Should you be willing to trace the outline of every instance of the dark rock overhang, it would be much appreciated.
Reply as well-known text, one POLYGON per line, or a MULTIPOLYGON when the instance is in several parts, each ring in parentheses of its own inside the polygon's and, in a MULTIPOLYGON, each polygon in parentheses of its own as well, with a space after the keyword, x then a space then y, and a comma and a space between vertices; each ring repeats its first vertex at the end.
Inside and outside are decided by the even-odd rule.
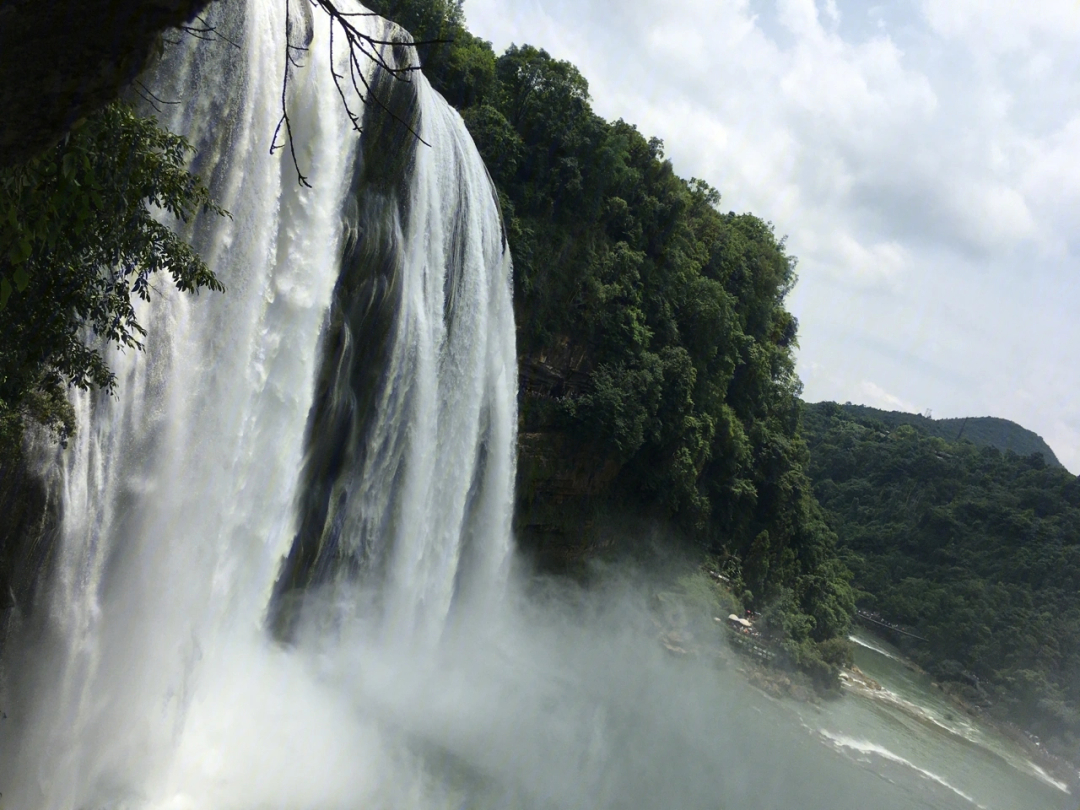
POLYGON ((189 22, 214 0, 0 0, 0 168, 19 163, 45 150, 63 136, 74 123, 115 99, 146 65, 163 30, 189 22))

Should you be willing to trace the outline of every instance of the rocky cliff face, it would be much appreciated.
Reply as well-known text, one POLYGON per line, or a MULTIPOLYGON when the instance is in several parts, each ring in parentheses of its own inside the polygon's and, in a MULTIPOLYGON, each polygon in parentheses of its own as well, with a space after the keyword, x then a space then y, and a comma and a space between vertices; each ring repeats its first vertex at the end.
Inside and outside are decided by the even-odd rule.
POLYGON ((564 568, 579 562, 602 547, 603 541, 596 529, 596 518, 621 468, 616 460, 570 439, 559 426, 554 407, 559 398, 587 393, 590 366, 586 350, 563 339, 552 342, 554 346, 519 358, 519 381, 521 397, 517 494, 515 509, 515 533, 520 546, 543 567, 564 568))
POLYGON ((39 595, 40 586, 51 562, 59 527, 60 510, 55 483, 31 468, 25 459, 0 459, 0 570, 0 652, 3 651, 5 637, 30 615, 39 595))
POLYGON ((164 29, 186 23, 206 7, 210 0, 0 0, 0 110, 4 110, 0 130, 0 168, 31 158, 56 142, 74 123, 116 98, 144 67, 164 29))
POLYGON ((603 542, 597 531, 596 519, 608 489, 617 476, 620 467, 612 460, 599 459, 588 451, 575 451, 568 447, 567 437, 558 430, 543 430, 519 433, 518 483, 515 510, 515 532, 520 547, 544 568, 565 568, 583 560, 603 547, 603 542))

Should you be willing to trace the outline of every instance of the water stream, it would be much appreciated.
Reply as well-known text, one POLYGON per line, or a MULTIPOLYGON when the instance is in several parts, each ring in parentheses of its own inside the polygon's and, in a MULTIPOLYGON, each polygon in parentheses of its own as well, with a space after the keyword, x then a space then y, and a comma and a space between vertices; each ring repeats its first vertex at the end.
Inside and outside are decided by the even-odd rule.
MULTIPOLYGON (((342 18, 333 45, 329 18, 304 3, 248 2, 216 6, 210 23, 222 37, 207 42, 191 37, 170 52, 150 81, 158 98, 178 100, 165 123, 197 146, 197 165, 232 218, 203 218, 190 236, 229 289, 224 297, 195 301, 165 292, 140 316, 152 328, 145 355, 110 353, 119 381, 117 398, 76 395, 80 435, 63 457, 63 526, 47 609, 37 640, 15 678, 0 767, 5 807, 91 807, 154 803, 188 772, 184 753, 202 739, 200 710, 229 695, 229 710, 249 702, 251 729, 271 721, 286 746, 289 725, 318 723, 318 698, 288 679, 307 677, 280 642, 294 642, 304 621, 338 632, 359 616, 388 642, 423 649, 438 640, 452 607, 481 609, 485 590, 496 595, 509 548, 516 410, 516 361, 510 290, 510 262, 492 184, 460 119, 417 73, 399 72, 416 58, 411 48, 377 43, 402 38, 396 28, 371 15, 342 18), (350 76, 344 24, 371 38, 372 56, 358 59, 373 96, 349 98, 365 129, 359 139, 345 114, 333 75, 350 76), (286 104, 296 158, 313 185, 302 187, 291 159, 267 154, 280 116, 287 49, 290 56, 286 104), (287 699, 290 719, 276 717, 287 699)), ((319 786, 332 755, 301 783, 319 786)), ((363 7, 343 2, 341 11, 361 16, 363 7)), ((242 801, 276 795, 260 787, 242 801)))

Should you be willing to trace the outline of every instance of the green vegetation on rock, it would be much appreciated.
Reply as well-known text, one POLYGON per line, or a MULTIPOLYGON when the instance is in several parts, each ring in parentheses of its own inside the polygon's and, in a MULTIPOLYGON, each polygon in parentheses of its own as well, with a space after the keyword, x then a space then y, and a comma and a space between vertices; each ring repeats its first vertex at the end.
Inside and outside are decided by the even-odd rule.
POLYGON ((975 704, 992 705, 997 712, 1074 751, 1080 735, 1080 480, 1062 468, 1049 466, 1040 452, 1024 456, 967 441, 947 442, 909 424, 894 425, 833 402, 804 406, 804 425, 812 451, 810 472, 818 499, 828 513, 860 592, 860 605, 926 639, 904 643, 905 651, 957 694, 975 704))

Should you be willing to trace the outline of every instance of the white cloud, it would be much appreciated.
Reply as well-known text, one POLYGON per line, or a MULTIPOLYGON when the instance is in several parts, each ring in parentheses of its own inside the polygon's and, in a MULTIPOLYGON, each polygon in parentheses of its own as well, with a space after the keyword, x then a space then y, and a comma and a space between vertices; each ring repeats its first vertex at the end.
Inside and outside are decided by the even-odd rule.
POLYGON ((966 240, 974 248, 985 252, 1013 248, 1017 242, 1033 238, 1036 234, 1036 224, 1023 194, 1009 185, 1000 182, 967 180, 952 188, 948 198, 955 224, 959 229, 957 236, 966 240))
POLYGON ((1019 185, 1027 198, 1031 199, 1040 219, 1052 233, 1058 234, 1060 244, 1077 240, 1071 229, 1080 221, 1080 139, 1080 114, 1074 114, 1067 122, 1046 137, 1028 142, 1028 158, 1023 167, 1019 185))
POLYGON ((814 0, 779 0, 778 4, 780 21, 790 32, 800 38, 821 38, 823 34, 820 24, 817 6, 814 0))
POLYGON ((838 259, 835 272, 841 279, 849 279, 861 285, 876 286, 883 283, 891 285, 898 283, 910 260, 906 249, 898 242, 882 242, 864 246, 853 235, 846 233, 835 234, 833 241, 838 259))
POLYGON ((834 25, 838 24, 840 21, 840 13, 835 0, 826 0, 822 11, 826 18, 834 25))
POLYGON ((891 408, 925 402, 940 416, 1000 415, 1017 421, 1047 437, 1066 464, 1080 470, 1080 367, 1071 358, 1080 341, 1080 165, 1080 0, 932 0, 868 8, 847 0, 669 0, 662 9, 643 0, 465 0, 473 30, 503 48, 512 41, 536 44, 578 65, 589 80, 597 112, 610 118, 621 117, 664 139, 667 153, 682 175, 703 177, 721 190, 724 209, 749 210, 774 223, 799 261, 800 280, 791 303, 801 322, 799 365, 809 399, 867 400, 891 408))
POLYGON ((945 38, 963 41, 971 49, 993 54, 998 54, 1031 48, 1036 44, 1068 42, 1080 36, 1080 5, 1074 0, 1040 0, 1036 2, 1018 2, 1014 0, 923 0, 923 11, 932 31, 945 38))

